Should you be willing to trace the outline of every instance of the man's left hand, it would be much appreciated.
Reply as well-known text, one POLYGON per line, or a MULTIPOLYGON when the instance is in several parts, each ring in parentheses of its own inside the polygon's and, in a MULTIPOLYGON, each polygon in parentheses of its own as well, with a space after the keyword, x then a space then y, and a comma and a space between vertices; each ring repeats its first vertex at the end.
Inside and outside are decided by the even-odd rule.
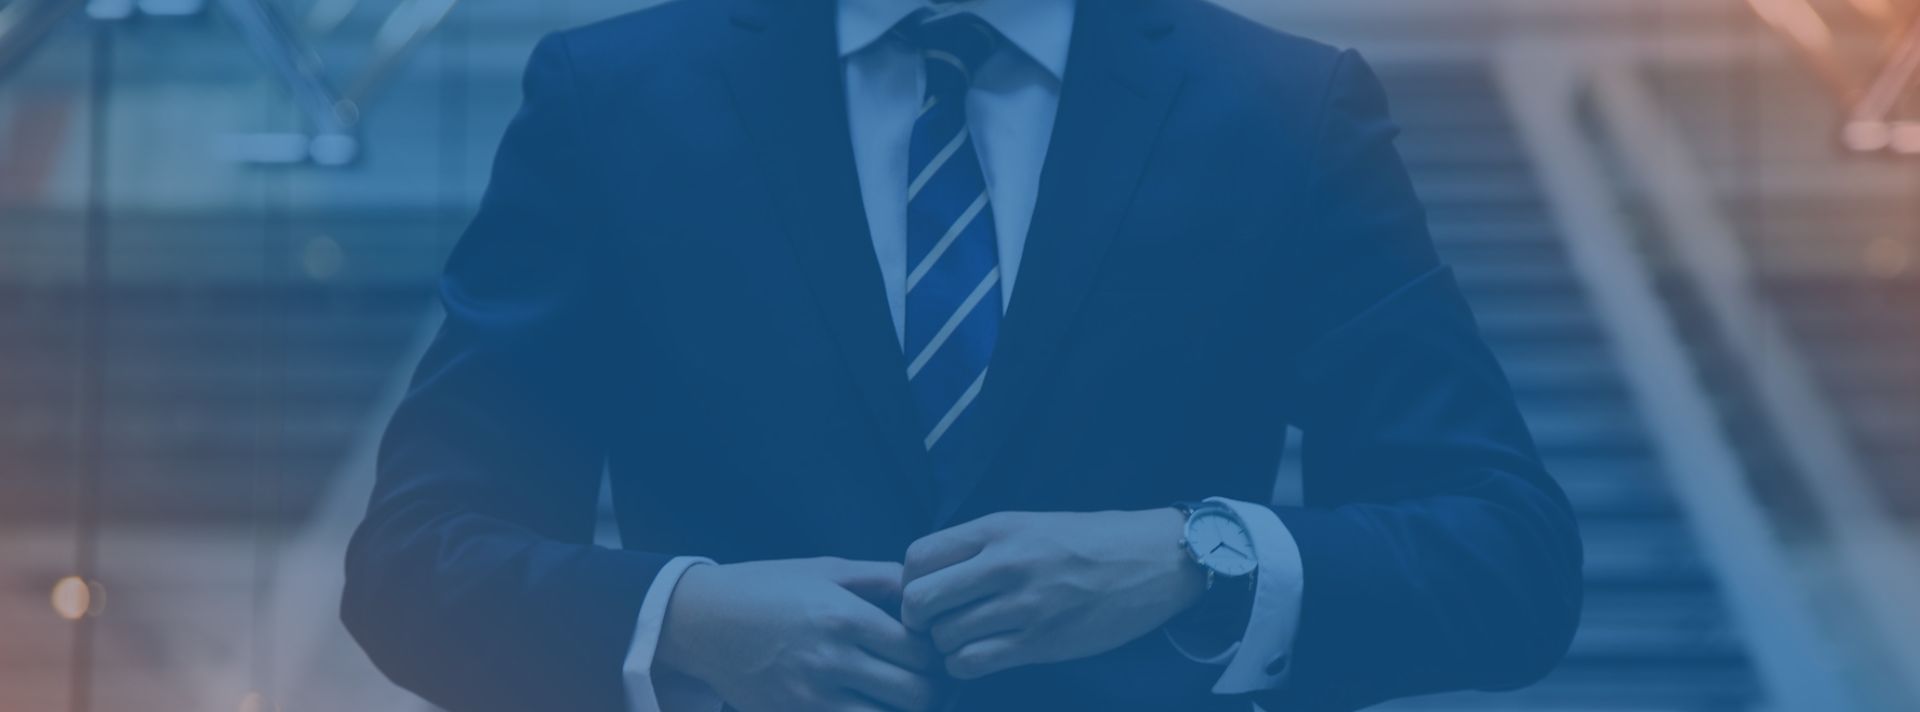
POLYGON ((1179 547, 1185 518, 1173 508, 1130 512, 993 514, 923 537, 908 549, 905 563, 902 620, 911 629, 928 632, 954 678, 973 679, 1018 666, 1076 659, 1109 651, 1156 629, 1195 603, 1205 590, 1205 572, 1179 547))

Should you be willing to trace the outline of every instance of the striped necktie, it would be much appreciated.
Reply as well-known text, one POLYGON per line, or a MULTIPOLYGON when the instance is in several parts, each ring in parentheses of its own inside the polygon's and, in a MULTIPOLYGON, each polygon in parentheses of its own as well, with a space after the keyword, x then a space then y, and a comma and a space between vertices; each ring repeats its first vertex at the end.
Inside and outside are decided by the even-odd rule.
POLYGON ((984 21, 970 13, 936 16, 923 12, 904 21, 898 30, 923 53, 927 88, 910 141, 909 162, 906 303, 904 351, 908 359, 910 389, 920 415, 924 445, 939 464, 943 437, 964 418, 982 388, 1002 317, 1001 277, 993 216, 980 161, 968 129, 966 98, 973 74, 1000 42, 1000 36, 984 21))

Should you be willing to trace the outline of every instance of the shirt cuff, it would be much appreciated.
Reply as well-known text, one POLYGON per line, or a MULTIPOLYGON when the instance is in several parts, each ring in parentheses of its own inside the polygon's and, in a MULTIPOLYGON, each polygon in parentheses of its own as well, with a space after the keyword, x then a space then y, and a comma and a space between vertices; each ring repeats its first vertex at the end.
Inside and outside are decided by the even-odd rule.
POLYGON ((1304 582, 1302 559, 1296 541, 1275 512, 1270 507, 1218 497, 1208 500, 1230 506, 1248 528, 1259 563, 1252 611, 1245 633, 1239 641, 1213 655, 1196 655, 1182 646, 1177 638, 1169 633, 1169 640, 1181 654, 1196 662, 1224 666, 1225 670, 1212 689, 1212 693, 1224 695, 1244 694, 1277 688, 1285 684, 1290 670, 1290 655, 1298 625, 1304 582))
POLYGON ((660 570, 644 596, 629 649, 623 665, 623 677, 629 712, 721 712, 723 701, 705 684, 670 670, 655 670, 653 662, 671 595, 685 571, 693 566, 715 563, 703 557, 676 557, 660 570))

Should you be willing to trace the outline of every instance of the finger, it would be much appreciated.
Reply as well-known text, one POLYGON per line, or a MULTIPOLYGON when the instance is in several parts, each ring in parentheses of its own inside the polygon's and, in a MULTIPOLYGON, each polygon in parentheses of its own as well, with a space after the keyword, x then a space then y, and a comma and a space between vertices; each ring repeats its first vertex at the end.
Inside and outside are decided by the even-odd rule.
POLYGON ((976 679, 1029 663, 1025 658, 1026 647, 1022 642, 1022 637, 1016 634, 1003 634, 968 644, 946 658, 946 671, 954 678, 964 680, 976 679))
POLYGON ((1002 592, 1009 587, 1009 576, 990 555, 981 555, 908 582, 902 594, 901 621, 911 629, 925 631, 941 616, 961 607, 1002 592))
POLYGON ((909 582, 969 559, 981 552, 999 530, 1005 519, 1005 515, 992 514, 924 536, 911 544, 906 553, 902 580, 909 582))
POLYGON ((856 614, 848 633, 851 642, 871 654, 894 665, 910 670, 924 672, 937 670, 940 664, 939 656, 927 638, 908 629, 901 623, 876 608, 868 608, 869 613, 856 614))
POLYGON ((1014 632, 1026 627, 1026 613, 1014 602, 1015 596, 1002 596, 990 597, 953 611, 934 620, 928 632, 934 647, 943 655, 949 655, 972 643, 998 635, 1014 632))
POLYGON ((870 699, 887 709, 902 712, 931 712, 939 698, 937 683, 926 674, 903 669, 877 657, 859 655, 855 661, 843 668, 840 682, 853 692, 870 699))
POLYGON ((829 580, 884 610, 894 610, 901 602, 902 564, 892 562, 860 561, 829 559, 827 566, 829 580))

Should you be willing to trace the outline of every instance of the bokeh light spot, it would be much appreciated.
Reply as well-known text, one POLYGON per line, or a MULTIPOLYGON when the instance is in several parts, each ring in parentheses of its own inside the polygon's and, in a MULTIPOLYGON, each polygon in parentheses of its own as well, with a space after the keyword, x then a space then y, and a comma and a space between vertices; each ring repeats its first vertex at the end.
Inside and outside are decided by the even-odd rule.
POLYGON ((326 235, 321 235, 308 239, 302 251, 302 266, 307 276, 317 281, 326 281, 338 275, 344 265, 345 259, 344 251, 337 241, 326 235))
POLYGON ((1843 128, 1843 141, 1848 149, 1857 152, 1876 152, 1888 148, 1893 139, 1891 127, 1887 123, 1876 121, 1851 121, 1843 128))
POLYGON ((94 587, 79 576, 68 576, 59 580, 52 589, 50 599, 51 604, 57 615, 66 620, 79 620, 94 611, 94 587))

